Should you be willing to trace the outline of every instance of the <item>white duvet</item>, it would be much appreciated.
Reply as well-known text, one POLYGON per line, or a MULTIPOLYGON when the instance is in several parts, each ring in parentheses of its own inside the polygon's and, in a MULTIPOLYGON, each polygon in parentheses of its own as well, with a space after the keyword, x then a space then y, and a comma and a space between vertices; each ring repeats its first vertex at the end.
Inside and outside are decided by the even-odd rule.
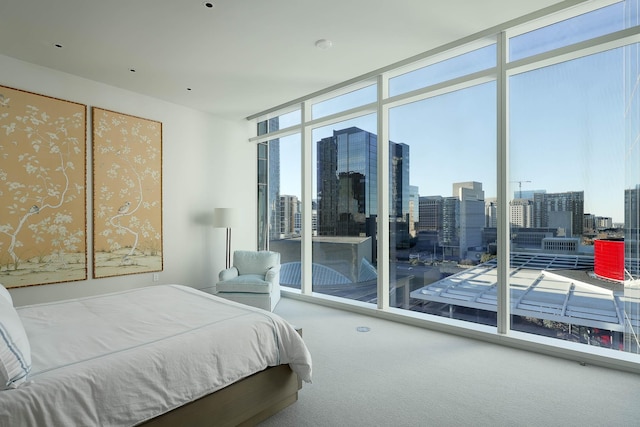
POLYGON ((26 384, 17 389, 0 391, 0 426, 129 426, 150 419, 271 366, 287 363, 304 381, 311 382, 311 359, 305 344, 292 326, 275 314, 230 302, 185 286, 167 284, 94 297, 21 307, 17 309, 30 341, 33 367, 26 384))

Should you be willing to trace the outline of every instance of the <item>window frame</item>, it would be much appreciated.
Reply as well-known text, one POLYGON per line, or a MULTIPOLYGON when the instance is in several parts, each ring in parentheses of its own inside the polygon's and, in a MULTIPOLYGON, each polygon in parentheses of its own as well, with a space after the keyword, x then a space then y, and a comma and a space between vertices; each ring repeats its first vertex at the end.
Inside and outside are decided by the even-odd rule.
POLYGON ((509 77, 525 72, 640 42, 640 26, 633 27, 510 62, 508 58, 509 38, 615 3, 619 0, 602 0, 574 5, 559 4, 408 59, 267 111, 248 117, 252 121, 259 121, 300 108, 301 123, 275 132, 251 137, 249 141, 257 143, 300 132, 302 142, 302 284, 301 289, 282 289, 290 297, 405 323, 561 357, 568 358, 634 372, 640 372, 640 355, 594 347, 515 331, 510 329, 509 264, 510 249, 509 232, 509 199, 513 189, 509 177, 508 105, 509 77), (389 306, 389 251, 388 247, 389 225, 387 221, 378 222, 378 274, 378 302, 376 307, 358 302, 313 292, 311 284, 311 217, 312 177, 314 168, 311 164, 313 145, 311 134, 314 128, 328 125, 375 112, 378 118, 378 212, 381 219, 389 216, 388 174, 388 117, 390 108, 473 86, 488 81, 497 81, 497 159, 498 253, 498 305, 497 328, 457 320, 426 315, 389 306), (389 79, 487 45, 496 43, 497 63, 495 67, 390 97, 388 95, 389 79), (313 104, 368 86, 377 83, 377 98, 375 102, 311 120, 313 104))

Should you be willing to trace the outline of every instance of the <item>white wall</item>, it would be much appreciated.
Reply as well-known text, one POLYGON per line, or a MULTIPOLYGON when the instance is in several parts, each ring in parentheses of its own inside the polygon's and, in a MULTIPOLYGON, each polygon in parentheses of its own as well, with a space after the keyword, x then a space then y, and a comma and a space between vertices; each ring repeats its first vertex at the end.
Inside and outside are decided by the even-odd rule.
POLYGON ((177 283, 199 288, 212 286, 225 261, 225 230, 203 225, 203 218, 217 207, 239 207, 242 212, 242 227, 232 230, 232 249, 255 249, 256 243, 256 150, 255 145, 249 142, 250 124, 241 118, 234 122, 153 98, 31 64, 0 55, 0 85, 6 86, 88 105, 87 126, 87 222, 88 280, 11 289, 16 306, 84 296, 156 284, 177 283), (163 226, 164 270, 159 273, 159 282, 152 282, 153 273, 137 274, 110 278, 92 279, 91 148, 91 110, 93 106, 158 121, 163 123, 163 226))

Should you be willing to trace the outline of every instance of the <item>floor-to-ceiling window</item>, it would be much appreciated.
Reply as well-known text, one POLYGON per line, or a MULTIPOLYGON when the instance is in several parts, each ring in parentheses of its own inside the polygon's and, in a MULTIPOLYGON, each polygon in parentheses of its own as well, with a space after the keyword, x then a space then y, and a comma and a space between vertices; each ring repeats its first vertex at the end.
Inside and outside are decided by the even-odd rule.
POLYGON ((512 328, 519 330, 581 342, 596 342, 604 347, 620 346, 624 328, 616 295, 624 286, 624 259, 620 256, 619 271, 608 270, 598 277, 597 263, 616 261, 602 258, 624 245, 624 159, 622 71, 622 48, 514 75, 510 79, 510 119, 511 179, 519 184, 509 201, 512 214, 511 225, 511 298, 513 302, 512 328))
MULTIPOLYGON (((625 263, 624 310, 625 322, 624 348, 639 354, 640 341, 639 337, 640 325, 640 288, 637 284, 640 277, 640 126, 640 96, 638 92, 638 85, 640 81, 640 44, 636 43, 623 47, 623 91, 624 121, 625 185, 624 214, 625 221, 624 230, 624 255, 625 263)), ((625 4, 624 21, 624 28, 630 28, 640 24, 640 2, 636 0, 627 0, 625 4)))
MULTIPOLYGON (((308 187, 306 200, 297 199, 308 206, 305 222, 311 249, 307 259, 294 260, 300 268, 308 262, 312 269, 307 288, 298 269, 299 292, 362 301, 381 311, 411 312, 411 318, 429 321, 444 317, 466 324, 497 325, 502 334, 552 338, 549 342, 567 341, 619 351, 639 353, 640 201, 638 70, 640 33, 636 16, 637 0, 617 2, 595 2, 515 26, 422 58, 417 62, 381 71, 382 87, 367 81, 302 101, 297 108, 299 121, 252 138, 260 144, 286 138, 299 138, 287 148, 299 162, 294 178, 308 187), (503 317, 508 319, 507 332, 499 327, 503 317), (382 155, 389 157, 386 165, 378 162, 382 155)), ((259 229, 273 229, 273 211, 285 212, 262 201, 259 217, 270 224, 259 229)), ((277 182, 287 182, 281 164, 277 182)), ((263 189, 259 199, 276 200, 263 189)), ((270 186, 276 174, 268 167, 270 186)), ((260 124, 269 117, 257 116, 260 124)))
POLYGON ((391 108, 388 115, 390 163, 389 289, 391 306, 429 314, 495 325, 495 307, 487 312, 478 301, 472 301, 473 308, 451 303, 450 295, 462 296, 462 288, 444 288, 447 278, 495 257, 495 232, 486 234, 487 226, 496 221, 496 211, 487 210, 496 199, 496 89, 495 80, 497 60, 496 43, 487 39, 478 46, 466 46, 436 58, 428 58, 427 63, 409 71, 403 70, 389 79, 389 96, 399 96, 411 92, 411 99, 391 108))
POLYGON ((270 179, 270 193, 268 209, 269 215, 269 249, 280 253, 281 259, 280 285, 285 287, 300 288, 301 278, 300 272, 301 250, 301 209, 302 203, 300 158, 301 154, 301 138, 299 132, 269 142, 270 152, 270 170, 278 170, 278 179, 270 179))
POLYGON ((629 328, 634 316, 625 310, 637 304, 624 290, 635 286, 625 272, 625 231, 630 225, 624 202, 630 200, 625 181, 626 156, 625 139, 625 49, 634 49, 634 45, 617 47, 602 45, 595 38, 624 29, 623 20, 626 4, 619 3, 517 36, 511 39, 511 61, 521 60, 522 66, 515 65, 509 76, 509 113, 510 179, 517 184, 508 201, 510 209, 510 267, 511 329, 519 331, 618 350, 638 352, 638 339, 630 339, 637 331, 637 326, 629 328), (566 54, 556 49, 581 41, 585 49, 566 54), (537 61, 534 54, 544 59, 537 61))
MULTIPOLYGON (((411 214, 407 211, 400 212, 399 204, 392 212, 395 228, 390 230, 390 275, 394 272, 391 303, 396 306, 416 311, 495 325, 495 310, 483 310, 480 302, 473 299, 474 293, 460 278, 463 272, 495 257, 495 229, 488 226, 496 218, 485 214, 496 198, 496 133, 495 82, 488 82, 393 108, 389 113, 390 146, 394 148, 399 144, 406 144, 406 154, 410 153, 409 183, 416 195, 411 214), (456 294, 462 298, 467 287, 469 306, 453 303, 452 297, 456 294), (454 275, 458 278, 452 282, 447 279, 454 275)), ((403 185, 402 177, 398 172, 391 181, 391 187, 403 185)), ((493 284, 478 285, 487 292, 493 284)))
MULTIPOLYGON (((258 144, 258 198, 257 202, 258 234, 258 249, 278 251, 281 255, 281 264, 285 266, 280 278, 281 285, 300 289, 301 278, 300 273, 301 247, 301 209, 302 201, 301 182, 301 136, 299 132, 287 132, 279 137, 266 140, 258 144)), ((301 113, 299 108, 289 112, 258 122, 258 135, 269 134, 301 124, 301 113)))

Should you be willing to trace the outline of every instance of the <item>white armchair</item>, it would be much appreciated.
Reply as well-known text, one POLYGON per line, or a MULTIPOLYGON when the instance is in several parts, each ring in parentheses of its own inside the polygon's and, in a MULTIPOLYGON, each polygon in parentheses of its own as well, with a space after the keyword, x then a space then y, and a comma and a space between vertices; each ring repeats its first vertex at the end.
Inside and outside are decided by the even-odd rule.
POLYGON ((271 311, 275 308, 280 299, 280 253, 271 251, 235 251, 233 255, 233 262, 232 267, 221 271, 219 275, 219 280, 216 285, 216 292, 218 296, 234 301, 271 311))

